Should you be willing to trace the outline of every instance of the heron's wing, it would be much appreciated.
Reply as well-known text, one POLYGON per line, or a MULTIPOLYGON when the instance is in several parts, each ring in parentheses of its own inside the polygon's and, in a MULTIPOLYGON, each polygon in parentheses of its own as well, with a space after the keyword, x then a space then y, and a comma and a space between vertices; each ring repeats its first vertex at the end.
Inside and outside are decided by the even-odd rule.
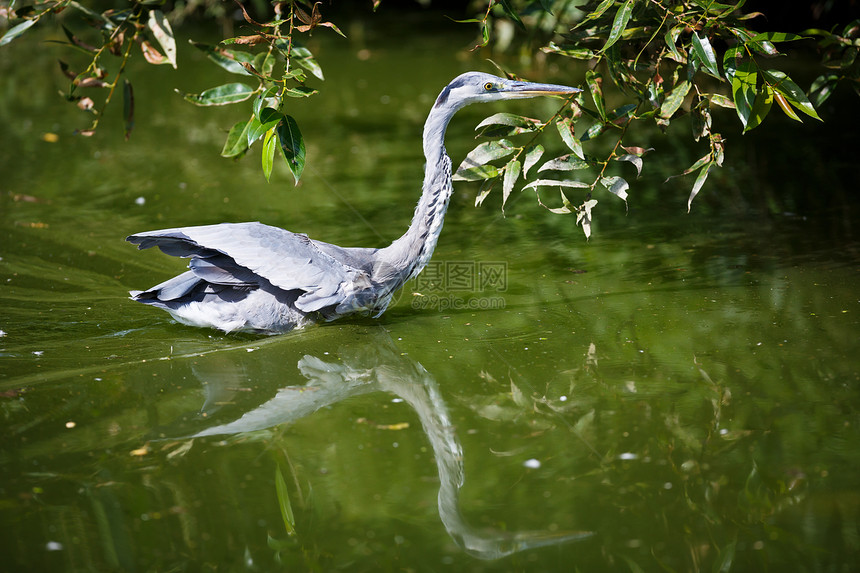
POLYGON ((255 283, 255 275, 263 278, 281 289, 306 291, 296 302, 296 306, 308 313, 342 301, 355 284, 370 280, 367 273, 324 252, 308 236, 257 223, 224 224, 179 228, 140 233, 130 236, 126 239, 144 249, 156 246, 170 256, 192 257, 190 268, 199 278, 219 284, 246 285, 255 283))

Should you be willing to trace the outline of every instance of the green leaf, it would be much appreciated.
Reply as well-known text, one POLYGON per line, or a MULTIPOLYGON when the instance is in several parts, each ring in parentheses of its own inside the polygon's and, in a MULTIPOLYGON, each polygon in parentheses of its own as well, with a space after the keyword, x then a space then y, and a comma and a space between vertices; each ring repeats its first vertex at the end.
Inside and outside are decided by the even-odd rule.
MULTIPOLYGON (((594 199, 587 199, 577 210, 577 216, 576 223, 581 226, 586 237, 586 239, 589 239, 591 234, 592 210, 598 201, 594 199)), ((576 423, 578 427, 583 419, 576 423)))
POLYGON ((255 116, 249 123, 247 131, 247 143, 249 147, 263 135, 277 126, 286 117, 282 113, 270 107, 267 107, 260 111, 259 117, 255 116))
POLYGON ((706 36, 699 36, 699 34, 694 32, 691 36, 693 51, 708 73, 718 79, 722 79, 722 76, 720 75, 714 50, 706 36))
POLYGON ((26 20, 10 28, 0 39, 0 47, 7 44, 24 33, 38 21, 34 19, 32 20, 26 20))
POLYGON ((814 101, 814 105, 819 107, 829 98, 839 81, 839 76, 835 74, 823 74, 814 80, 810 88, 810 95, 814 101))
POLYGON ((619 40, 627 25, 631 15, 634 3, 634 0, 627 0, 618 10, 616 14, 611 27, 609 36, 601 51, 605 52, 610 47, 619 40))
POLYGON ((314 57, 310 50, 304 46, 293 40, 292 55, 291 61, 297 64, 308 71, 320 80, 325 80, 324 75, 321 67, 314 57))
POLYGON ((688 214, 690 211, 692 202, 704 184, 709 174, 711 167, 714 165, 713 162, 709 162, 701 168, 692 188, 691 192, 688 199, 688 214))
POLYGON ((627 196, 627 190, 629 186, 628 182, 621 177, 614 176, 610 177, 601 177, 600 182, 606 189, 626 202, 627 196))
POLYGON ((252 108, 254 115, 259 120, 262 110, 268 107, 278 106, 280 102, 280 98, 278 96, 278 92, 279 88, 276 86, 271 86, 262 93, 256 96, 252 104, 252 108))
POLYGON ((560 196, 562 201, 562 207, 558 208, 551 208, 547 206, 540 202, 540 198, 538 198, 539 203, 545 208, 551 212, 558 214, 569 214, 573 212, 575 208, 570 202, 564 193, 562 189, 559 189, 560 196))
POLYGON ((206 54, 207 58, 226 71, 239 75, 247 76, 252 75, 240 63, 251 63, 254 56, 246 52, 190 41, 192 45, 206 54))
POLYGON ((545 53, 553 53, 568 57, 575 59, 585 60, 589 60, 595 57, 595 53, 591 50, 587 48, 563 45, 564 46, 560 46, 551 41, 547 46, 540 48, 545 53))
POLYGON ((638 105, 630 103, 632 104, 626 104, 615 109, 610 112, 607 116, 607 121, 614 122, 623 117, 630 117, 635 110, 637 109, 638 105))
POLYGON ((731 109, 736 109, 736 105, 732 99, 722 94, 711 94, 707 97, 709 97, 711 103, 720 107, 731 109))
POLYGON ((488 45, 490 36, 490 31, 489 26, 486 21, 481 22, 482 43, 478 47, 484 47, 488 45))
POLYGON ((624 154, 615 158, 616 161, 624 162, 628 162, 634 165, 637 171, 637 178, 641 176, 641 172, 643 167, 643 159, 637 155, 629 154, 624 154))
POLYGON ((724 53, 723 60, 723 65, 725 78, 731 82, 737 67, 737 60, 745 54, 742 45, 737 45, 730 48, 724 53))
POLYGON ((284 73, 281 80, 286 81, 292 79, 296 80, 297 82, 302 83, 306 81, 307 77, 304 71, 300 69, 293 69, 289 71, 284 73))
POLYGON ((593 139, 600 135, 604 130, 606 128, 606 124, 600 123, 596 123, 591 126, 581 138, 581 141, 588 141, 593 139))
POLYGON ((524 186, 523 190, 532 189, 539 187, 548 187, 552 186, 578 188, 590 188, 589 184, 583 182, 571 180, 562 180, 538 179, 524 186))
POLYGON ((288 115, 286 115, 284 120, 278 125, 276 129, 279 139, 282 152, 287 165, 294 177, 297 186, 304 169, 306 160, 306 150, 304 141, 295 119, 288 115))
POLYGON ((282 518, 287 534, 291 536, 296 533, 295 520, 290 501, 286 483, 279 466, 277 465, 275 479, 276 489, 276 493, 282 518))
MULTIPOLYGON (((113 31, 116 27, 115 23, 111 18, 119 19, 119 17, 123 15, 123 11, 113 12, 98 13, 86 6, 73 0, 67 3, 74 8, 87 16, 94 22, 94 26, 101 30, 108 30, 113 31)), ((130 15, 130 11, 125 11, 126 16, 130 15)))
POLYGON ((802 40, 805 38, 800 35, 791 33, 773 32, 766 32, 758 34, 751 38, 752 41, 761 42, 759 41, 781 42, 802 40))
POLYGON ((254 68, 259 71, 260 75, 265 78, 270 78, 272 74, 276 60, 276 57, 267 51, 258 53, 254 58, 253 65, 254 68))
POLYGON ((613 4, 615 0, 603 0, 594 11, 587 15, 579 25, 581 25, 586 22, 592 20, 596 19, 603 15, 613 4))
POLYGON ((488 179, 483 182, 479 193, 476 197, 475 203, 475 207, 479 207, 484 201, 491 191, 494 181, 488 179))
POLYGON ((678 49, 676 43, 679 36, 684 29, 684 25, 679 25, 669 29, 664 36, 664 40, 674 60, 679 63, 686 63, 686 58, 678 49))
POLYGON ((251 123, 257 119, 253 117, 247 121, 238 122, 231 128, 221 152, 221 157, 239 157, 247 151, 249 146, 248 141, 248 130, 251 123))
POLYGON ((591 70, 587 70, 585 78, 597 110, 601 118, 605 123, 606 119, 605 101, 602 90, 602 78, 600 74, 591 70))
POLYGON ((605 52, 607 68, 611 78, 625 95, 632 96, 641 99, 644 94, 645 89, 643 84, 632 74, 628 59, 622 57, 621 52, 618 46, 613 46, 605 52))
POLYGON ((475 181, 491 179, 499 176, 500 174, 499 169, 493 165, 487 164, 466 168, 458 169, 452 179, 456 181, 475 181))
POLYGON ((177 67, 177 53, 174 35, 171 27, 164 13, 156 9, 150 10, 147 25, 160 45, 167 60, 175 70, 177 67))
POLYGON ((732 94, 737 114, 745 128, 748 125, 753 106, 757 96, 757 90, 758 76, 755 64, 748 60, 743 60, 736 68, 733 76, 731 80, 732 84, 732 94))
POLYGON ((124 79, 123 90, 123 105, 124 133, 125 139, 128 140, 134 125, 134 95, 132 85, 128 79, 124 79))
POLYGON ((267 131, 263 140, 262 155, 262 167, 266 180, 269 181, 273 167, 273 163, 275 150, 275 130, 273 129, 267 131))
POLYGON ((574 154, 581 159, 585 159, 581 143, 574 135, 574 124, 570 118, 561 117, 556 120, 556 126, 563 141, 574 154))
POLYGON ((313 95, 319 93, 318 90, 305 86, 294 86, 292 87, 286 87, 282 92, 284 96, 297 98, 302 97, 308 97, 313 95))
POLYGON ((700 158, 692 165, 682 172, 682 173, 670 176, 665 180, 668 181, 674 178, 682 176, 687 175, 698 169, 707 163, 711 161, 711 155, 710 153, 700 158))
POLYGON ((681 106, 691 87, 691 82, 684 80, 673 88, 667 95, 660 109, 660 117, 666 119, 670 119, 681 106))
POLYGON ((737 540, 736 535, 735 538, 719 551, 719 560, 715 560, 711 570, 717 573, 730 573, 735 555, 737 540))
POLYGON ((522 166, 518 160, 514 159, 509 162, 505 167, 504 171, 503 186, 502 208, 503 210, 507 200, 510 195, 521 172, 522 166))
POLYGON ((244 101, 251 98, 255 91, 254 89, 242 83, 231 83, 206 90, 199 94, 187 94, 177 90, 178 93, 182 94, 185 100, 199 106, 213 106, 226 105, 244 101))
POLYGON ((699 141, 700 138, 711 134, 712 118, 710 111, 710 102, 707 98, 697 94, 694 99, 696 103, 690 109, 692 133, 695 141, 699 141))
POLYGON ((590 167, 588 162, 573 155, 569 154, 549 160, 538 169, 538 172, 549 170, 558 171, 566 171, 586 169, 590 167))
POLYGON ((821 121, 821 119, 803 91, 783 72, 773 69, 761 72, 768 79, 775 91, 783 95, 788 102, 797 109, 810 116, 821 121))
POLYGON ((483 120, 475 129, 479 136, 493 137, 506 136, 536 131, 543 124, 538 120, 508 113, 498 113, 483 120))
POLYGON ((526 28, 519 16, 512 8, 510 4, 509 0, 498 0, 498 5, 500 5, 502 9, 506 16, 516 24, 525 32, 526 28))
POLYGON ((524 175, 527 175, 529 170, 540 160, 544 152, 543 146, 537 144, 526 150, 525 157, 523 164, 523 171, 524 175))
POLYGON ((755 40, 757 34, 749 29, 730 27, 729 31, 745 45, 756 52, 770 56, 775 56, 781 54, 770 41, 764 40, 755 40))
POLYGON ((247 129, 245 130, 247 147, 252 146, 258 139, 264 135, 267 130, 262 128, 262 125, 257 116, 252 116, 248 123, 247 129))
POLYGON ((724 16, 740 8, 744 3, 744 1, 733 3, 735 4, 727 4, 716 2, 713 0, 692 0, 692 3, 705 10, 706 13, 710 15, 719 15, 724 16))
POLYGON ((516 149, 509 140, 503 139, 499 140, 481 143, 471 151, 461 163, 456 172, 459 175, 462 171, 466 171, 472 168, 482 166, 494 160, 508 156, 514 153, 516 149))
POLYGON ((284 39, 280 39, 275 42, 275 46, 285 58, 288 58, 291 63, 295 63, 308 71, 320 80, 325 80, 320 64, 314 59, 312 52, 303 45, 293 39, 290 46, 290 40, 284 39))

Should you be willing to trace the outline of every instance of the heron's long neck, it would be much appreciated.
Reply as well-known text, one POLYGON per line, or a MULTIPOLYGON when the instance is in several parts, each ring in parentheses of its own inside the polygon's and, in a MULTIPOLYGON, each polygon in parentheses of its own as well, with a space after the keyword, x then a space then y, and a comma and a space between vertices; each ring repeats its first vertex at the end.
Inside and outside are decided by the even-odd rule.
POLYGON ((456 110, 438 103, 433 108, 424 126, 423 143, 426 164, 422 195, 416 207, 412 221, 407 232, 380 253, 387 264, 397 269, 397 273, 402 279, 401 285, 419 273, 429 261, 435 248, 442 226, 452 191, 451 162, 444 149, 444 136, 449 120, 456 110))

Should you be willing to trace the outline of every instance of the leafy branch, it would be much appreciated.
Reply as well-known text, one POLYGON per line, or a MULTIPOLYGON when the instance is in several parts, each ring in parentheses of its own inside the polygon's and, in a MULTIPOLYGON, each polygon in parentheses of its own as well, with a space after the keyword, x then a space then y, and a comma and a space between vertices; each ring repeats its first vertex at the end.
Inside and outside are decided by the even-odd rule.
MULTIPOLYGON (((749 24, 762 14, 743 12, 745 0, 728 3, 711 0, 592 0, 576 9, 570 1, 484 0, 478 3, 478 17, 463 21, 479 24, 480 41, 475 48, 489 47, 493 33, 504 22, 540 41, 542 56, 586 63, 585 91, 566 103, 547 121, 499 113, 478 125, 479 137, 492 139, 478 144, 455 173, 458 179, 484 182, 475 203, 480 206, 494 189, 500 188, 503 210, 515 188, 534 191, 538 204, 558 214, 573 214, 588 238, 596 195, 607 191, 627 203, 631 187, 622 164, 631 164, 640 177, 649 148, 642 144, 642 127, 654 126, 664 131, 681 118, 688 122, 695 142, 707 141, 706 153, 674 177, 695 176, 687 200, 688 211, 713 170, 724 164, 726 140, 715 127, 712 107, 734 109, 744 134, 761 125, 775 104, 789 119, 800 121, 803 116, 820 119, 816 110, 842 82, 850 84, 860 95, 860 21, 851 22, 840 30, 809 29, 800 34, 754 31, 749 24), (806 93, 775 64, 784 45, 815 39, 825 68, 806 93), (565 154, 544 160, 545 148, 536 141, 553 124, 567 149, 565 154), (561 204, 553 207, 539 196, 546 187, 558 187, 561 204), (523 145, 514 141, 529 137, 523 145)), ((319 92, 305 83, 312 77, 324 81, 321 66, 297 37, 323 27, 343 35, 336 25, 323 19, 318 2, 312 4, 295 0, 274 0, 266 11, 272 19, 258 21, 237 1, 244 19, 241 33, 214 44, 190 43, 217 66, 242 78, 195 93, 180 93, 187 101, 199 106, 248 105, 247 116, 230 128, 220 155, 239 159, 260 141, 262 174, 269 180, 278 153, 298 183, 305 167, 305 143, 296 120, 288 114, 291 98, 306 98, 319 92)), ((187 16, 185 8, 163 13, 157 0, 130 0, 127 8, 98 13, 74 0, 49 0, 23 5, 16 0, 0 0, 0 17, 11 25, 0 39, 0 47, 18 39, 36 24, 63 12, 64 48, 87 57, 83 62, 59 64, 71 83, 64 97, 92 116, 92 124, 78 133, 91 136, 122 85, 124 129, 127 138, 134 127, 134 92, 126 71, 129 60, 137 53, 151 64, 178 66, 176 42, 170 22, 187 16), (66 26, 83 22, 88 29, 77 32, 66 26)), ((225 3, 205 0, 223 14, 225 3)))
MULTIPOLYGON (((317 28, 328 28, 343 36, 337 26, 323 19, 319 1, 311 6, 295 0, 284 0, 271 3, 275 18, 263 23, 255 21, 241 3, 237 2, 250 33, 225 39, 215 45, 191 42, 194 47, 205 53, 209 60, 230 73, 243 76, 243 80, 216 86, 194 94, 178 92, 190 103, 200 106, 218 106, 250 102, 249 119, 236 123, 229 131, 220 155, 237 159, 244 156, 257 141, 262 141, 262 170, 268 181, 273 169, 274 157, 278 149, 297 184, 305 167, 305 144, 296 120, 286 113, 290 98, 303 98, 317 94, 316 90, 305 85, 309 74, 324 81, 322 69, 307 48, 295 39, 297 33, 310 33, 317 28)), ((67 41, 57 42, 75 53, 84 53, 88 60, 76 66, 60 61, 61 72, 72 82, 64 98, 94 117, 90 126, 76 132, 87 137, 94 134, 118 86, 123 85, 125 137, 129 137, 134 124, 134 95, 132 85, 125 71, 136 45, 146 62, 156 65, 167 64, 178 68, 176 42, 170 20, 185 16, 178 9, 166 15, 157 7, 158 3, 147 0, 132 0, 129 8, 98 13, 74 0, 51 0, 41 3, 17 7, 13 1, 0 3, 0 16, 14 23, 0 39, 0 47, 14 41, 47 17, 68 10, 72 12, 90 28, 83 36, 62 25, 67 41), (108 55, 120 58, 114 72, 109 72, 108 55), (96 104, 91 89, 102 89, 102 103, 96 104)))
MULTIPOLYGON (((665 131, 676 120, 688 116, 694 141, 707 140, 708 152, 675 177, 696 174, 687 202, 688 211, 712 170, 723 165, 726 139, 713 128, 712 106, 734 109, 745 133, 760 126, 775 102, 785 115, 799 122, 801 114, 821 120, 810 98, 786 73, 772 66, 774 58, 785 55, 777 46, 815 36, 827 54, 829 66, 842 72, 821 75, 809 91, 820 106, 839 81, 850 80, 859 94, 856 61, 860 23, 854 22, 839 34, 811 29, 802 35, 778 32, 757 33, 747 24, 761 13, 741 13, 745 0, 729 3, 701 0, 593 0, 580 8, 585 16, 576 21, 569 10, 558 10, 559 17, 552 16, 546 3, 518 2, 517 24, 543 21, 548 17, 556 17, 556 33, 540 50, 546 54, 588 63, 584 81, 589 89, 578 96, 571 112, 553 120, 570 154, 550 159, 537 171, 591 171, 594 177, 543 179, 524 184, 522 190, 554 186, 561 192, 562 208, 547 208, 556 213, 577 213, 577 221, 589 237, 590 208, 585 216, 586 204, 599 186, 626 201, 630 187, 627 179, 609 168, 619 162, 632 163, 640 176, 648 149, 627 141, 638 136, 634 126, 652 124, 665 131), (604 92, 605 76, 625 100, 610 110, 604 92), (586 202, 574 208, 563 189, 582 188, 586 202), (608 152, 601 154, 591 151, 598 140, 613 139, 608 152), (720 56, 718 46, 727 46, 720 56), (542 20, 533 15, 542 11, 542 20)), ((516 155, 505 167, 493 169, 474 160, 494 161, 503 158, 478 155, 467 159, 457 173, 484 181, 479 202, 485 200, 494 180, 515 170, 516 155)), ((511 185, 503 185, 503 207, 511 192, 511 185)), ((487 0, 488 12, 497 3, 487 0)))

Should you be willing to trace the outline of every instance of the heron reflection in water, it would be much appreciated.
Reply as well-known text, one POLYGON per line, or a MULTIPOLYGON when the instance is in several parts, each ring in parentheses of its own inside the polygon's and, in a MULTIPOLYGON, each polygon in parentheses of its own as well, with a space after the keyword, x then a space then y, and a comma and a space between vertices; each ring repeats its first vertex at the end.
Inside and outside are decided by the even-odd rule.
MULTIPOLYGON (((286 364, 279 346, 265 347, 250 355, 245 352, 223 352, 204 358, 194 352, 191 369, 206 389, 205 416, 182 416, 179 428, 160 427, 157 435, 181 435, 190 440, 215 436, 239 436, 297 422, 319 411, 367 393, 385 392, 400 398, 414 410, 433 453, 439 477, 437 504, 439 518, 451 539, 469 555, 485 560, 497 559, 526 550, 560 545, 585 539, 594 534, 590 531, 548 528, 539 530, 498 530, 474 526, 465 519, 460 508, 460 492, 465 483, 464 454, 451 414, 433 375, 394 343, 385 331, 380 327, 366 330, 330 354, 319 356, 305 354, 297 362, 297 369, 303 381, 281 365, 286 364), (219 404, 233 402, 232 392, 247 379, 270 380, 274 371, 293 382, 280 388, 273 397, 263 403, 239 408, 241 414, 236 417, 235 407, 228 412, 218 412, 219 404)), ((479 469, 473 480, 477 484, 482 484, 482 473, 479 469)))
POLYGON ((467 104, 540 96, 573 94, 582 90, 567 86, 510 80, 478 72, 467 72, 454 79, 438 96, 425 123, 423 134, 423 147, 426 160, 423 191, 406 234, 384 248, 345 248, 256 222, 177 228, 133 234, 126 239, 144 249, 156 246, 168 255, 190 258, 188 271, 145 291, 130 291, 133 300, 167 310, 179 322, 193 326, 212 327, 228 332, 241 331, 277 334, 320 320, 330 321, 356 313, 378 316, 385 311, 394 293, 425 267, 434 251, 452 191, 452 167, 444 146, 445 131, 452 116, 467 104))

